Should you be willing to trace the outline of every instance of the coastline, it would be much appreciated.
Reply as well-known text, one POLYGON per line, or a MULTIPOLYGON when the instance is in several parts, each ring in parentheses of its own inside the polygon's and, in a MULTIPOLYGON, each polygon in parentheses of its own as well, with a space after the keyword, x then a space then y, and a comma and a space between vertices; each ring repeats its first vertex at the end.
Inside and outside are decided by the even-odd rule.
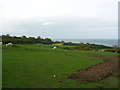
POLYGON ((119 43, 117 39, 51 39, 54 41, 62 41, 66 42, 79 43, 87 43, 99 45, 110 46, 111 47, 115 46, 119 46, 119 44, 117 43, 119 43))

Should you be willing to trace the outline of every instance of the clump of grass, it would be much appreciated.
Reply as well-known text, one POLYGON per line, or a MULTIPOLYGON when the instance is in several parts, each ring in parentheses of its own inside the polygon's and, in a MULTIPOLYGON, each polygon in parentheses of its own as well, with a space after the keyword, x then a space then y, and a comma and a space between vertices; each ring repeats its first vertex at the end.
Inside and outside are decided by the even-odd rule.
POLYGON ((14 45, 11 46, 13 47, 19 47, 19 46, 14 44, 14 45))

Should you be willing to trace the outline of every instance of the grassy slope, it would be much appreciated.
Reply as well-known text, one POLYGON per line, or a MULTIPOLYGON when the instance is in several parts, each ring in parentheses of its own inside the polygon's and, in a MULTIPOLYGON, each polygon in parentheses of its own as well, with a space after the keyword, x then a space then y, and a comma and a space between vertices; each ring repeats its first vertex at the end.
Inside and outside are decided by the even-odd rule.
MULTIPOLYGON (((53 50, 50 45, 18 45, 21 47, 9 47, 3 46, 3 89, 4 87, 9 88, 11 87, 16 88, 60 88, 67 87, 71 88, 82 87, 95 87, 101 85, 100 83, 96 82, 84 84, 79 84, 79 82, 72 80, 68 80, 67 77, 72 73, 80 69, 84 69, 85 68, 103 61, 104 60, 94 58, 86 55, 91 53, 96 54, 94 53, 100 54, 105 54, 102 52, 93 52, 89 51, 89 52, 86 51, 82 52, 75 50, 70 51, 68 50, 61 50, 59 49, 53 50), (55 78, 53 78, 54 73, 57 77, 55 78), (64 80, 64 82, 60 83, 61 80, 64 80)), ((112 53, 108 52, 107 55, 114 55, 116 54, 112 53)))

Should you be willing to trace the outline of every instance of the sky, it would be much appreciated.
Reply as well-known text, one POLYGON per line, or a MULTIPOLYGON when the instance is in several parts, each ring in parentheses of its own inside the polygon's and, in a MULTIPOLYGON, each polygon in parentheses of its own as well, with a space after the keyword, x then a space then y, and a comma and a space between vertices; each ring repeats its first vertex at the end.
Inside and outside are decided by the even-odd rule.
POLYGON ((24 35, 29 36, 33 36, 35 37, 40 36, 44 38, 59 39, 117 39, 118 37, 118 1, 120 0, 0 0, 0 34, 9 34, 15 36, 22 36, 24 35))

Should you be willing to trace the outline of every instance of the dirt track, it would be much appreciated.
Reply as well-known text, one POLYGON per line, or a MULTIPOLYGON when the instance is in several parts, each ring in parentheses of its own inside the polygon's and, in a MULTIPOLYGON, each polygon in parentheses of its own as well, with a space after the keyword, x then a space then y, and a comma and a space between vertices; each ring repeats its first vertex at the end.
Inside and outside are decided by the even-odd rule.
POLYGON ((97 58, 101 58, 105 61, 102 63, 100 63, 96 65, 85 69, 86 70, 81 70, 76 73, 74 73, 70 76, 67 78, 75 80, 77 79, 80 79, 82 81, 95 81, 104 79, 104 78, 109 76, 110 75, 114 72, 118 70, 118 60, 114 60, 118 57, 111 56, 107 57, 109 56, 105 56, 91 55, 97 58))

